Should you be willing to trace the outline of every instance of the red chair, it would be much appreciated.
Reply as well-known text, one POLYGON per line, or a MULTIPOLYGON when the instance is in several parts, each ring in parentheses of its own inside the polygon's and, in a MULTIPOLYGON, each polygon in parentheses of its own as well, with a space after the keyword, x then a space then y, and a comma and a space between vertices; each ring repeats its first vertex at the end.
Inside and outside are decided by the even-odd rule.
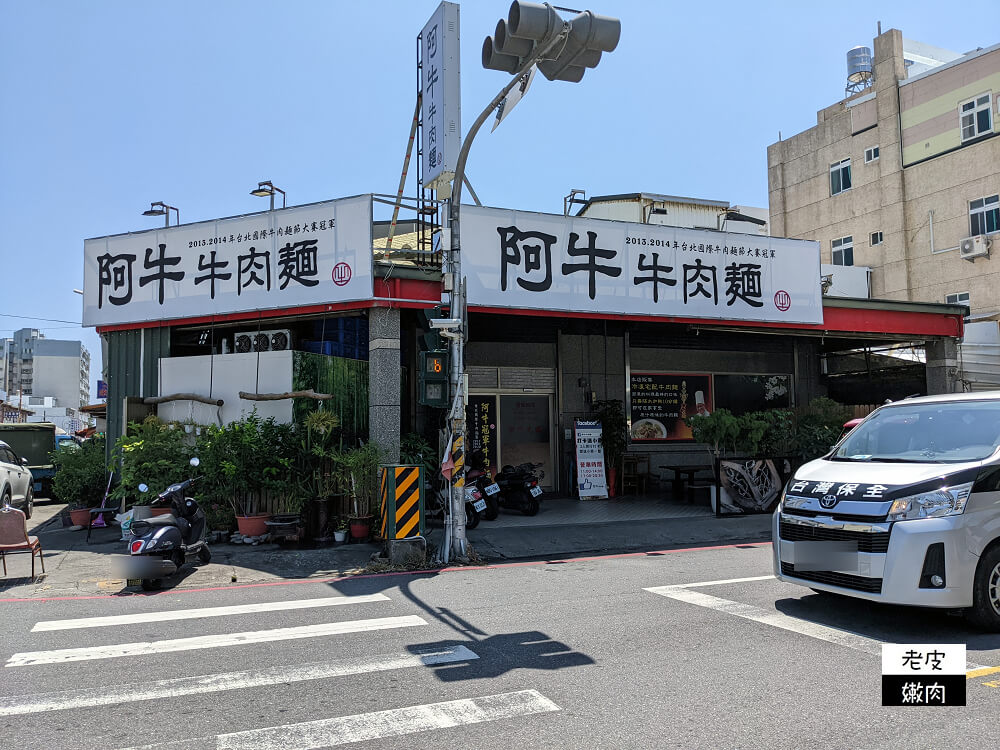
POLYGON ((6 559, 6 554, 30 552, 32 565, 32 578, 35 578, 35 553, 40 559, 43 574, 45 572, 42 548, 39 539, 35 536, 28 536, 25 514, 21 511, 5 505, 0 511, 0 562, 2 560, 4 575, 7 576, 6 559))

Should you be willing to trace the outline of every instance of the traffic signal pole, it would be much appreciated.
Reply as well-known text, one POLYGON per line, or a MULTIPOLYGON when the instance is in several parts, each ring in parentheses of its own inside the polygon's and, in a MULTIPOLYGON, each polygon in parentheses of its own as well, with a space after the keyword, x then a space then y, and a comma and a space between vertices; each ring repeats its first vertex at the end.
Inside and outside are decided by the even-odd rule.
MULTIPOLYGON (((570 27, 569 23, 563 22, 561 31, 548 43, 527 59, 514 74, 512 79, 480 114, 464 138, 457 162, 450 201, 450 231, 451 237, 448 265, 451 281, 449 296, 450 318, 462 320, 459 335, 451 338, 451 373, 450 392, 453 404, 449 418, 452 441, 459 437, 463 445, 466 432, 465 399, 467 394, 462 392, 464 377, 464 346, 468 333, 468 319, 465 301, 465 286, 461 268, 460 206, 466 163, 472 142, 482 126, 529 70, 540 60, 547 59, 565 43, 570 27)), ((464 463, 455 469, 450 487, 451 515, 451 551, 456 559, 464 561, 468 558, 464 501, 465 492, 464 481, 465 467, 464 463)))

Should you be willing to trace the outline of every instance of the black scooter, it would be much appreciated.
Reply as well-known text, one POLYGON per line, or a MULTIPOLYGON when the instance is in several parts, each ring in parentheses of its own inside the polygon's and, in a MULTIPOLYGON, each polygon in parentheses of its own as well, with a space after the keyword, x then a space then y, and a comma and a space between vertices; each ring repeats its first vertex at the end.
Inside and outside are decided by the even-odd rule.
MULTIPOLYGON (((130 556, 126 563, 126 571, 129 578, 140 578, 144 590, 157 590, 162 587, 163 579, 172 575, 186 562, 196 560, 202 565, 211 561, 211 553, 205 538, 206 518, 196 501, 184 494, 198 478, 191 478, 185 481, 171 485, 157 496, 151 505, 160 507, 170 504, 171 514, 133 521, 131 528, 133 538, 129 544, 130 556)), ((197 467, 200 463, 199 458, 191 458, 191 465, 197 467)), ((139 484, 139 490, 144 493, 149 488, 144 484, 139 484)))
POLYGON ((481 497, 485 502, 482 512, 486 520, 491 521, 498 517, 500 505, 500 486, 490 475, 487 458, 482 451, 476 451, 469 454, 467 461, 466 482, 467 486, 474 486, 479 490, 481 497))
POLYGON ((524 463, 516 466, 506 465, 495 478, 500 488, 499 504, 502 508, 517 510, 528 516, 535 516, 540 511, 540 497, 543 491, 539 485, 540 480, 544 475, 540 468, 544 464, 538 463, 524 463))

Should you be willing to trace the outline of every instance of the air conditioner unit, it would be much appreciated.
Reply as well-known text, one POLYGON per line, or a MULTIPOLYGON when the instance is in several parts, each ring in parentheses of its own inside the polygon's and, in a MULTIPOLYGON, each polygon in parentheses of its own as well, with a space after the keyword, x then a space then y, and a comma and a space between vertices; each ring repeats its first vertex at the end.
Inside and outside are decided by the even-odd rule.
POLYGON ((291 349, 292 341, 291 331, 287 329, 274 329, 270 330, 236 332, 234 339, 234 348, 236 353, 242 353, 272 351, 285 351, 291 349))
POLYGON ((977 257, 989 257, 990 239, 981 235, 962 239, 959 246, 961 259, 972 261, 977 257))

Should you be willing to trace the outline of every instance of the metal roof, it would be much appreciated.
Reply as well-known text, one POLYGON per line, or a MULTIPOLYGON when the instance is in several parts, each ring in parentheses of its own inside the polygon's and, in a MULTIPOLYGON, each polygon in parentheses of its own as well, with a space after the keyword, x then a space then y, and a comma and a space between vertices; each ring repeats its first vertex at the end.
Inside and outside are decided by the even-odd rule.
POLYGON ((590 197, 576 215, 581 215, 592 204, 602 202, 646 200, 656 203, 677 203, 700 206, 711 208, 721 208, 726 209, 731 206, 728 202, 667 195, 642 192, 640 193, 614 194, 590 197))

